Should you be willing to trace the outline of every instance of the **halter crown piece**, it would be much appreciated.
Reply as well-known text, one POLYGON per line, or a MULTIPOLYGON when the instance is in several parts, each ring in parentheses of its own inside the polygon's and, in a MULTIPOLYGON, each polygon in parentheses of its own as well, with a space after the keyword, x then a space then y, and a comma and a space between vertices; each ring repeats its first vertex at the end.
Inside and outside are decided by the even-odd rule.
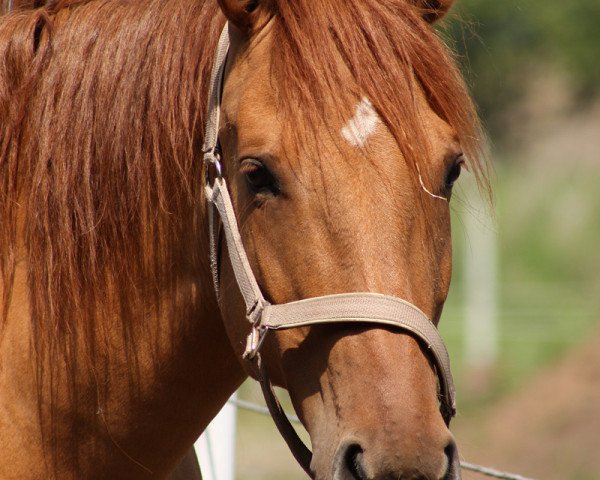
POLYGON ((312 454, 299 438, 276 398, 266 371, 260 360, 260 347, 269 330, 285 329, 318 324, 345 323, 357 322, 393 326, 411 333, 426 346, 434 361, 441 391, 440 410, 447 426, 456 412, 455 392, 447 350, 435 326, 424 313, 411 303, 395 297, 373 293, 346 293, 313 298, 273 306, 264 298, 248 261, 239 231, 233 207, 226 182, 222 175, 218 136, 223 79, 229 45, 228 23, 226 24, 220 37, 213 65, 204 140, 205 195, 209 206, 208 210, 210 245, 210 260, 215 290, 219 302, 221 302, 218 260, 218 227, 216 223, 215 210, 220 217, 235 277, 246 306, 246 317, 251 326, 244 357, 259 372, 258 376, 265 399, 273 419, 296 459, 310 477, 315 478, 310 468, 312 454))

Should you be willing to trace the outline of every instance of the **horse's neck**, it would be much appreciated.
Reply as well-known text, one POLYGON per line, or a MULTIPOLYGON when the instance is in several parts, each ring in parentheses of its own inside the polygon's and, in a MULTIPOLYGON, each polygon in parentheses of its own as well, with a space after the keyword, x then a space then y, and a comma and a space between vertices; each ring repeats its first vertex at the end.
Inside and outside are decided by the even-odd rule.
POLYGON ((26 258, 20 249, 9 312, 0 340, 0 438, 10 439, 0 451, 0 478, 46 477, 51 448, 58 456, 58 469, 69 471, 73 466, 71 457, 62 453, 66 446, 77 445, 80 478, 136 478, 145 476, 151 470, 160 477, 177 459, 200 433, 243 379, 244 375, 233 352, 222 324, 209 279, 198 284, 198 279, 190 277, 188 283, 181 283, 172 298, 161 299, 169 306, 162 315, 152 311, 141 311, 134 338, 125 338, 117 312, 104 318, 102 345, 95 346, 99 353, 92 367, 82 358, 75 385, 69 385, 64 374, 65 366, 43 364, 41 372, 45 372, 40 392, 35 378, 39 368, 32 345, 33 332, 30 319, 26 258), (47 428, 51 375, 58 403, 51 435, 42 440, 37 415, 40 410, 47 428))

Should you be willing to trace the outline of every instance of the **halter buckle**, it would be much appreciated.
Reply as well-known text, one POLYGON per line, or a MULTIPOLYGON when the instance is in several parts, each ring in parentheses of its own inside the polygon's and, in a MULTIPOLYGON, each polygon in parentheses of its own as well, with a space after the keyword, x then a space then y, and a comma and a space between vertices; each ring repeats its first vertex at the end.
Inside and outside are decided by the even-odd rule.
POLYGON ((263 312, 266 306, 264 299, 257 298, 251 308, 249 308, 246 314, 248 321, 252 324, 251 331, 247 338, 246 347, 243 358, 247 360, 251 360, 255 358, 263 343, 268 328, 262 325, 261 323, 263 312))

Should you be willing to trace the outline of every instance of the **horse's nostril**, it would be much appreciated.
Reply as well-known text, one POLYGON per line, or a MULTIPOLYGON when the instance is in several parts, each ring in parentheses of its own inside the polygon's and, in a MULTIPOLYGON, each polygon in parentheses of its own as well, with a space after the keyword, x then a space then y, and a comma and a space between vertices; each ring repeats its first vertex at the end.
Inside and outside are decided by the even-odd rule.
POLYGON ((454 439, 445 447, 444 452, 447 458, 448 464, 447 470, 443 480, 460 480, 461 477, 460 472, 460 463, 456 446, 454 439))
POLYGON ((353 480, 369 480, 363 466, 363 449, 357 444, 352 444, 348 446, 348 447, 344 456, 344 460, 345 466, 348 472, 353 480))
POLYGON ((434 480, 461 480, 459 457, 455 442, 450 435, 442 452, 441 448, 418 452, 414 455, 399 455, 397 444, 392 444, 391 448, 382 452, 373 452, 366 455, 361 443, 357 442, 355 438, 347 440, 341 443, 336 452, 333 464, 333 480, 392 480, 397 479, 434 480))

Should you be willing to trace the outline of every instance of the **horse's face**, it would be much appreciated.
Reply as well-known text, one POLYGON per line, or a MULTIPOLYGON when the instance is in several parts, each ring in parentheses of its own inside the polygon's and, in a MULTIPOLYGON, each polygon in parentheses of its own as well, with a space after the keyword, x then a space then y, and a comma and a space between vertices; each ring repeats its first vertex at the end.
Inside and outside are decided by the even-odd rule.
MULTIPOLYGON (((366 98, 358 97, 347 118, 335 116, 315 126, 317 150, 299 143, 297 133, 286 128, 295 120, 282 117, 277 90, 269 66, 274 44, 269 23, 255 35, 233 30, 229 64, 224 85, 220 134, 225 160, 225 174, 230 185, 246 251, 264 295, 272 304, 343 292, 379 292, 411 301, 437 323, 448 291, 451 272, 450 214, 447 201, 424 192, 449 197, 451 184, 461 169, 460 149, 452 129, 433 112, 422 93, 415 94, 423 125, 428 134, 430 155, 418 164, 425 183, 415 186, 414 176, 396 141, 366 98)), ((439 411, 436 377, 428 355, 414 338, 399 329, 354 324, 293 329, 269 334, 261 352, 274 382, 288 388, 294 405, 310 434, 314 455, 312 466, 319 479, 445 478, 455 445, 439 411)), ((247 331, 242 300, 229 293, 224 308, 230 336, 241 358, 247 331)), ((221 273, 223 290, 236 283, 228 261, 222 261, 221 273)), ((336 111, 336 98, 324 110, 336 111)))

